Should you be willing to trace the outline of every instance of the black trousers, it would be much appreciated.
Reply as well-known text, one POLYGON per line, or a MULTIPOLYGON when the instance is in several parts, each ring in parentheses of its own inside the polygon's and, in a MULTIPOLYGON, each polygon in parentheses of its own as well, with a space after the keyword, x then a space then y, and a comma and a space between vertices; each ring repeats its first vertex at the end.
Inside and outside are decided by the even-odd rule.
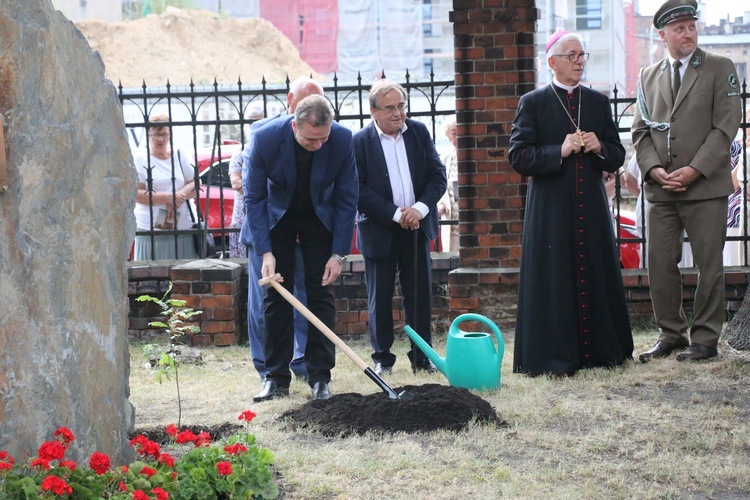
MULTIPOLYGON (((276 260, 276 271, 284 278, 283 287, 293 293, 295 277, 295 245, 299 239, 304 265, 308 309, 332 330, 334 329, 335 309, 331 289, 321 285, 326 264, 332 255, 332 235, 314 213, 305 217, 284 216, 271 231, 272 251, 276 260)), ((272 380, 281 386, 288 387, 291 380, 289 365, 293 358, 294 350, 294 307, 273 288, 269 286, 264 301, 265 329, 265 365, 269 372, 267 379, 272 380)), ((315 327, 308 322, 308 333, 305 355, 310 387, 319 382, 330 382, 331 371, 335 364, 335 345, 315 327)))
MULTIPOLYGON (((416 230, 417 240, 415 248, 415 231, 404 229, 394 223, 392 240, 388 255, 384 258, 365 258, 366 287, 368 296, 369 330, 370 339, 374 352, 371 357, 375 363, 380 363, 387 367, 392 366, 396 360, 396 355, 390 351, 394 341, 393 298, 397 272, 403 295, 403 304, 406 322, 431 346, 432 264, 430 253, 430 242, 421 230, 416 230), (417 266, 415 270, 415 251, 417 266)), ((416 354, 417 362, 427 358, 413 343, 409 356, 416 354)))

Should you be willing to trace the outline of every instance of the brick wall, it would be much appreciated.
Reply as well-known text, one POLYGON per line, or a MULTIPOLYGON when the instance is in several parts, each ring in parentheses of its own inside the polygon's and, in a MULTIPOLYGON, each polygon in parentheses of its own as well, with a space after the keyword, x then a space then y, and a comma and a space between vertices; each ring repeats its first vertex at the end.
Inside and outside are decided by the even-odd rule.
POLYGON ((185 300, 187 307, 202 311, 193 322, 200 327, 201 333, 190 337, 190 345, 208 345, 225 346, 239 343, 245 338, 247 287, 246 269, 237 261, 212 259, 208 260, 162 262, 149 264, 128 262, 129 284, 128 292, 130 307, 129 326, 128 333, 130 338, 147 341, 163 336, 163 331, 148 324, 153 321, 164 321, 160 308, 152 302, 137 302, 137 296, 150 295, 160 299, 164 297, 172 282, 172 290, 169 298, 185 300))
MULTIPOLYGON (((247 277, 246 261, 230 260, 179 261, 154 264, 128 263, 130 311, 129 338, 137 340, 149 341, 163 336, 162 332, 149 326, 150 321, 163 320, 158 307, 149 302, 136 302, 135 297, 146 294, 161 298, 173 280, 173 297, 185 299, 190 306, 204 311, 197 322, 203 331, 193 338, 192 345, 226 345, 247 342, 246 325, 247 277)), ((454 301, 467 310, 479 311, 497 324, 502 331, 515 328, 518 268, 495 268, 479 274, 459 267, 459 260, 456 254, 436 254, 433 263, 433 333, 444 334, 456 315, 449 303, 454 301), (473 286, 477 277, 482 280, 482 286, 473 286)), ((334 331, 344 338, 367 334, 367 303, 364 279, 364 266, 361 256, 353 256, 345 265, 343 275, 333 287, 337 316, 334 331)), ((645 270, 623 269, 623 279, 631 320, 637 324, 653 321, 648 278, 645 270)), ((745 295, 750 278, 750 268, 726 268, 726 300, 728 309, 737 310, 745 295)), ((694 298, 697 271, 687 268, 683 273, 684 300, 688 312, 694 298)), ((394 300, 394 315, 397 331, 401 331, 404 323, 400 291, 398 286, 394 300)))
POLYGON ((534 0, 454 0, 450 18, 454 27, 456 100, 458 141, 460 268, 450 275, 450 314, 452 318, 469 311, 509 321, 515 316, 515 292, 518 276, 513 270, 520 265, 522 224, 526 190, 525 180, 510 167, 507 157, 512 123, 520 96, 534 89, 536 80, 535 63, 535 32, 538 15, 534 0))
MULTIPOLYGON (((192 336, 191 345, 214 345, 247 344, 247 262, 239 259, 209 260, 162 262, 154 263, 128 262, 130 315, 128 335, 133 340, 149 341, 163 336, 163 331, 148 326, 150 322, 164 319, 160 314, 160 309, 153 303, 136 301, 137 296, 146 295, 162 298, 169 288, 169 282, 173 283, 172 297, 186 300, 187 306, 204 312, 196 320, 202 333, 192 336)), ((351 256, 344 266, 341 277, 333 287, 335 305, 337 314, 334 330, 336 334, 343 337, 367 334, 368 321, 367 300, 364 277, 364 263, 361 256, 351 256)), ((459 266, 456 254, 438 254, 433 260, 433 333, 446 333, 449 324, 448 305, 448 288, 449 272, 459 266)), ((401 331, 404 323, 401 290, 397 285, 393 301, 396 330, 401 331)))

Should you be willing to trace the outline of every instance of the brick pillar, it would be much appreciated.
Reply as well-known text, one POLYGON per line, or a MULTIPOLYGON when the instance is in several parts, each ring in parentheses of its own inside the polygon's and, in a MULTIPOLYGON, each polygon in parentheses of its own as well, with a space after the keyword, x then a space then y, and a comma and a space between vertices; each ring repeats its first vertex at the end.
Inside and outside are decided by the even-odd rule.
POLYGON ((520 96, 534 88, 536 80, 535 61, 535 31, 538 14, 534 0, 454 0, 450 17, 454 27, 456 100, 458 139, 460 268, 452 272, 449 279, 451 312, 453 316, 469 311, 484 314, 497 322, 514 323, 518 270, 520 262, 523 213, 526 186, 525 180, 510 167, 507 156, 511 127, 520 96))
POLYGON ((240 307, 244 307, 240 299, 240 283, 242 272, 242 265, 227 260, 209 259, 190 261, 171 268, 170 277, 173 283, 172 298, 185 300, 188 307, 204 312, 196 318, 202 332, 191 336, 191 345, 196 346, 206 345, 223 346, 237 344, 241 337, 240 307))

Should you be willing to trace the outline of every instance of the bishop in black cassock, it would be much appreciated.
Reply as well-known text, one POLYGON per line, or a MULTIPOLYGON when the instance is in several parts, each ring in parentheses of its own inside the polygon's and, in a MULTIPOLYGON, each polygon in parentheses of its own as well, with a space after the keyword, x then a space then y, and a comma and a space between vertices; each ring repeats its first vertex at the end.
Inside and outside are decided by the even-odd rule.
POLYGON ((618 366, 632 357, 633 342, 609 207, 602 179, 603 172, 616 172, 624 162, 625 153, 612 118, 609 101, 605 95, 579 85, 586 58, 579 35, 560 31, 551 37, 547 47, 548 61, 555 74, 554 83, 524 95, 520 100, 512 131, 509 154, 511 164, 516 171, 529 178, 523 230, 521 266, 514 351, 514 371, 534 375, 571 375, 583 368, 618 366))

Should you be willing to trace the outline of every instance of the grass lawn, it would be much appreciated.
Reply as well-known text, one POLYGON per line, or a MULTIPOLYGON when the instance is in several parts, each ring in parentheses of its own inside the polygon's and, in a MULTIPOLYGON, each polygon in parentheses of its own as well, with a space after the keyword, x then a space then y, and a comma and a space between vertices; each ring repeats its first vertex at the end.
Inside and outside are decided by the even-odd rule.
MULTIPOLYGON (((750 499, 750 353, 740 353, 721 343, 719 357, 700 363, 679 363, 673 358, 642 364, 636 361, 614 370, 597 369, 584 371, 571 378, 531 378, 512 373, 512 335, 506 334, 506 352, 502 368, 502 388, 497 391, 476 393, 491 403, 508 426, 500 428, 474 424, 463 431, 326 438, 312 431, 290 431, 278 418, 285 410, 302 406, 311 396, 307 384, 293 380, 289 398, 254 404, 251 397, 261 389, 246 346, 203 349, 204 365, 181 367, 182 425, 214 425, 237 422, 238 413, 250 408, 258 415, 251 425, 259 444, 274 451, 282 497, 296 499, 447 498, 633 498, 750 499)), ((131 345, 131 402, 136 406, 136 428, 177 424, 177 399, 174 381, 158 384, 141 355, 141 345, 131 345)), ((381 390, 340 351, 330 388, 334 394, 349 392, 368 394, 381 390)), ((442 375, 412 374, 405 356, 407 345, 402 339, 394 351, 400 356, 393 373, 385 377, 390 386, 448 382, 442 375)), ((649 331, 635 334, 636 354, 655 343, 656 333, 649 331)), ((365 339, 345 340, 362 359, 369 360, 370 348, 365 339)), ((436 351, 444 353, 444 338, 436 341, 436 351)))

